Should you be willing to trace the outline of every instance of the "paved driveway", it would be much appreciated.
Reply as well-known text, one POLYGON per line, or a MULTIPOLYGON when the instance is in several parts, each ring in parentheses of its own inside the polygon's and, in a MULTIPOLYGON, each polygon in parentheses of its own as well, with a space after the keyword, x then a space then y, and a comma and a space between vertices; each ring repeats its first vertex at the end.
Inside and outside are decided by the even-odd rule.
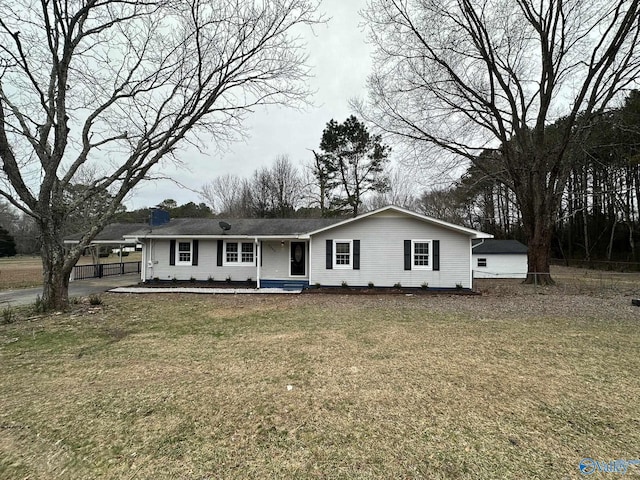
MULTIPOLYGON (((119 276, 111 276, 98 279, 77 280, 70 283, 69 293, 69 297, 76 297, 87 296, 93 293, 101 293, 116 287, 135 285, 140 281, 140 274, 135 273, 119 276)), ((26 305, 35 303, 36 297, 42 294, 42 287, 32 288, 0 291, 0 306, 10 305, 15 306, 26 305)))

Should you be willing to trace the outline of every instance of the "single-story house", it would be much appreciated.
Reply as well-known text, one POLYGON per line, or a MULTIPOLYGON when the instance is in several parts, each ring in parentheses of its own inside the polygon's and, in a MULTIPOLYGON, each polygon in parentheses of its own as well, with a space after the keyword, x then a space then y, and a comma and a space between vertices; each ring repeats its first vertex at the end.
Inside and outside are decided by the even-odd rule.
POLYGON ((370 283, 383 288, 399 284, 405 287, 419 287, 426 283, 429 288, 472 288, 472 240, 493 238, 488 234, 432 218, 395 206, 388 206, 348 219, 171 219, 167 223, 124 235, 125 239, 143 244, 141 280, 207 280, 256 281, 258 288, 274 287, 287 288, 314 286, 366 286, 370 283))
POLYGON ((474 278, 526 278, 527 272, 527 246, 516 240, 483 239, 474 241, 473 250, 473 266, 474 278))

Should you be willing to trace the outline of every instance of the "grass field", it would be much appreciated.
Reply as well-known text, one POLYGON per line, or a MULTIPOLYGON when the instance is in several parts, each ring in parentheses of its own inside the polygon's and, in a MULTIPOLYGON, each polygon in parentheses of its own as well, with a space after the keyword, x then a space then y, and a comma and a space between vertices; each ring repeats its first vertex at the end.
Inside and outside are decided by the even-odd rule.
MULTIPOLYGON (((42 285, 42 265, 40 256, 17 256, 15 257, 0 258, 0 290, 34 287, 42 285)), ((111 254, 108 258, 100 258, 101 263, 119 263, 120 259, 118 255, 111 254)), ((141 259, 141 253, 132 253, 128 256, 123 258, 123 262, 138 261, 141 259)), ((84 256, 78 261, 77 265, 93 264, 93 260, 91 256, 84 256)))
MULTIPOLYGON (((640 457, 640 355, 639 310, 624 293, 527 287, 504 282, 495 287, 485 282, 483 296, 373 296, 313 295, 285 296, 103 295, 104 306, 77 306, 73 312, 0 326, 0 478, 216 479, 223 478, 411 478, 442 479, 581 478, 578 465, 583 456, 605 461, 640 457)), ((640 466, 631 466, 625 478, 640 478, 640 466)))

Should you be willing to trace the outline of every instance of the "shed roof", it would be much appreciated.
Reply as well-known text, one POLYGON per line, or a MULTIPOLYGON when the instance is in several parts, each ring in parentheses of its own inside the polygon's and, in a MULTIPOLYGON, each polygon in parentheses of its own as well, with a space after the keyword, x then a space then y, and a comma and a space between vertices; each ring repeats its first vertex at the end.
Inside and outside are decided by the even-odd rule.
POLYGON ((473 246, 473 254, 527 254, 528 249, 527 246, 516 240, 509 239, 505 240, 491 239, 486 239, 473 246))

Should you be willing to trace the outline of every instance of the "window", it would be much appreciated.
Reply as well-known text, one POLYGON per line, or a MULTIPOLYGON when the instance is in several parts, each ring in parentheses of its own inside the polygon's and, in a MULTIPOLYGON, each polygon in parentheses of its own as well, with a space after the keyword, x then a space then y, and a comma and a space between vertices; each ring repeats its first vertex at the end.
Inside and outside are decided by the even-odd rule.
POLYGON ((431 270, 431 259, 432 247, 431 249, 432 241, 430 240, 412 240, 412 263, 413 269, 420 270, 418 269, 431 270))
POLYGON ((254 243, 250 242, 225 242, 225 264, 244 265, 253 265, 255 257, 254 248, 254 243))
POLYGON ((177 259, 176 264, 186 264, 191 265, 192 259, 192 241, 179 241, 177 251, 177 259))
POLYGON ((242 263, 252 263, 254 262, 254 258, 253 243, 242 243, 241 262, 242 263))
POLYGON ((343 268, 348 269, 352 267, 352 240, 334 240, 334 268, 338 269, 343 268))
POLYGON ((486 267, 487 265, 487 259, 485 258, 478 258, 477 261, 477 266, 480 267, 486 267))

